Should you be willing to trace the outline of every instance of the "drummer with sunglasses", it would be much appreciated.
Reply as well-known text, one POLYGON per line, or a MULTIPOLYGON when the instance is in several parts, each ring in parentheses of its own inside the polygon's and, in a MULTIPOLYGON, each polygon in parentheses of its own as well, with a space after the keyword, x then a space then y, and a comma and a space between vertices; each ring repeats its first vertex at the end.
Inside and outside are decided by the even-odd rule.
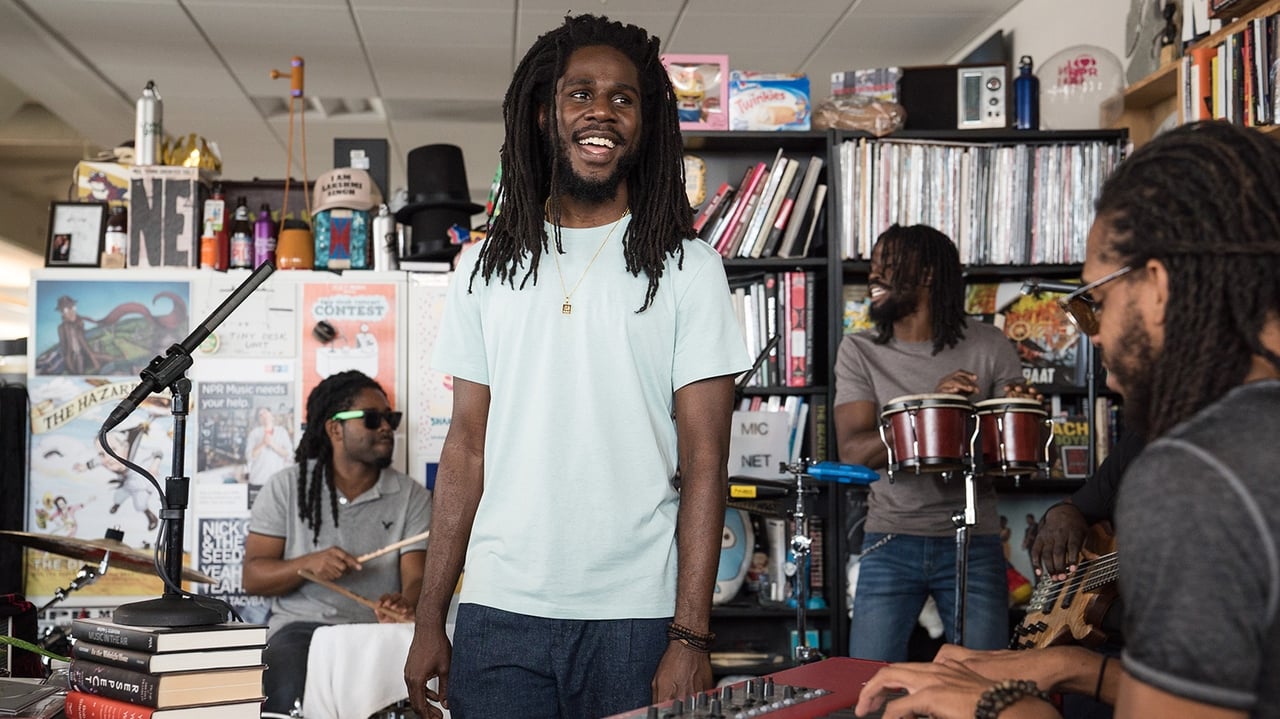
POLYGON ((394 411, 379 383, 354 369, 329 376, 308 396, 305 427, 294 457, 296 463, 271 477, 254 502, 245 549, 243 580, 245 591, 272 597, 263 683, 267 699, 262 710, 286 715, 302 696, 306 676, 307 656, 314 631, 323 625, 399 621, 413 614, 422 583, 426 541, 420 541, 361 563, 357 558, 428 530, 432 495, 421 484, 391 466, 395 432, 402 420, 402 412, 394 411), (377 611, 299 575, 300 569, 379 604, 377 611))

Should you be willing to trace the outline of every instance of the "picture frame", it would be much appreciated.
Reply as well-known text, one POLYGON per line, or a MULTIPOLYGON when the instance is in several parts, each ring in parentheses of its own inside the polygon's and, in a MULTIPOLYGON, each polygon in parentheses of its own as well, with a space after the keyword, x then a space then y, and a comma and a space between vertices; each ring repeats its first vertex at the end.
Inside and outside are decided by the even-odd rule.
POLYGON ((106 219, 108 211, 108 202, 55 202, 50 204, 50 215, 45 262, 45 267, 99 267, 104 244, 106 219))
POLYGON ((722 131, 729 129, 728 102, 729 64, 727 55, 705 54, 663 54, 661 58, 671 80, 676 96, 681 130, 722 131))

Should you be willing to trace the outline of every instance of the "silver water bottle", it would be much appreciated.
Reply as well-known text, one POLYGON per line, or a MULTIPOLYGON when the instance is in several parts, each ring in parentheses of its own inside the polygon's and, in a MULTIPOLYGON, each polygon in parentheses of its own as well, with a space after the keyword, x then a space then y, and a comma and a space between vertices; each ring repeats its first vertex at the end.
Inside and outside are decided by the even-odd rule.
POLYGON ((372 269, 381 270, 399 270, 399 242, 396 221, 387 204, 381 204, 372 222, 372 231, 373 245, 376 249, 376 258, 372 269))
POLYGON ((146 166, 160 164, 160 148, 163 129, 162 113, 163 108, 162 101, 153 81, 148 81, 136 105, 135 146, 135 166, 146 166))

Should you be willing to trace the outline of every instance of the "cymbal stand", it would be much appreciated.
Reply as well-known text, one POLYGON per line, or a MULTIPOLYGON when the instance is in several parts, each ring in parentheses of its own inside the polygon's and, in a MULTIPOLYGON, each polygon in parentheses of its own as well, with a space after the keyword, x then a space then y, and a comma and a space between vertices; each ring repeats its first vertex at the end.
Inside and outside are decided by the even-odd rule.
POLYGON ((101 576, 107 574, 111 552, 107 552, 96 567, 89 564, 84 564, 67 587, 55 589, 52 599, 37 610, 37 614, 41 614, 57 603, 63 600, 72 592, 92 584, 101 576))
POLYGON ((795 558, 793 580, 795 589, 796 609, 797 641, 793 657, 799 664, 809 663, 822 658, 818 648, 809 646, 807 639, 807 612, 810 592, 809 583, 812 539, 809 535, 808 516, 806 509, 806 497, 818 493, 817 487, 805 484, 805 477, 812 479, 807 472, 808 461, 780 464, 779 472, 792 474, 794 478, 796 499, 793 514, 795 533, 790 540, 790 548, 795 558))

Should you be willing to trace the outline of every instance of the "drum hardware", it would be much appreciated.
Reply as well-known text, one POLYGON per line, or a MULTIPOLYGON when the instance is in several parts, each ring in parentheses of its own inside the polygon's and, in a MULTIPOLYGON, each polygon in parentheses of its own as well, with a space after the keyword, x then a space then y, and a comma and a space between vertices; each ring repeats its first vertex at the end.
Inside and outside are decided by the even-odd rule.
POLYGON ((811 484, 806 484, 805 477, 812 478, 807 472, 809 462, 802 461, 794 463, 779 463, 779 473, 791 473, 795 484, 795 502, 793 517, 795 532, 790 541, 790 548, 794 558, 794 567, 788 567, 788 574, 792 577, 796 614, 797 643, 793 653, 793 659, 800 664, 810 663, 822 658, 818 648, 809 646, 807 634, 807 613, 809 602, 809 583, 812 539, 809 534, 808 517, 805 507, 806 497, 817 493, 818 489, 811 484))
POLYGON ((964 645, 964 622, 967 600, 967 572, 972 528, 977 524, 976 477, 983 474, 1011 477, 1019 484, 1022 476, 1048 471, 1050 450, 1053 440, 1053 426, 1039 400, 1014 397, 991 399, 972 404, 960 395, 933 394, 905 396, 892 399, 882 410, 879 432, 888 454, 888 475, 890 480, 905 467, 918 475, 925 472, 941 473, 943 481, 950 481, 955 471, 963 471, 965 506, 954 513, 956 563, 953 626, 955 643, 964 645), (967 429, 967 448, 962 438, 957 451, 956 434, 961 422, 967 429))

